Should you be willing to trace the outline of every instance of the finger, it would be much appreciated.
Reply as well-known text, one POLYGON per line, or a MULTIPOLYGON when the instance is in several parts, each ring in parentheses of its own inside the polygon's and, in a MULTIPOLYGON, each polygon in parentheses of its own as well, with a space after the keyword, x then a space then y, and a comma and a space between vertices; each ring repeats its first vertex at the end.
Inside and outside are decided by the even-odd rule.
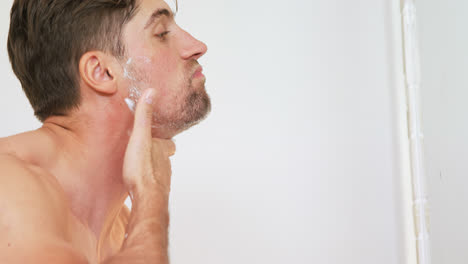
POLYGON ((138 102, 136 107, 134 125, 130 142, 135 141, 141 143, 145 145, 151 145, 152 114, 153 116, 153 105, 155 98, 155 90, 150 88, 144 91, 138 102))

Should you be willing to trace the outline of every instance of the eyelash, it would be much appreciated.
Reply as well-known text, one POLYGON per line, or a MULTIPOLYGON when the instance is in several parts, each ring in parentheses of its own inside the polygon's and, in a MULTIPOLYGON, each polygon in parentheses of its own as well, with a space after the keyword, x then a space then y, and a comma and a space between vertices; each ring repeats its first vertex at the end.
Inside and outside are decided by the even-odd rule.
POLYGON ((158 34, 155 36, 162 39, 166 38, 164 37, 171 31, 166 31, 160 34, 158 34))

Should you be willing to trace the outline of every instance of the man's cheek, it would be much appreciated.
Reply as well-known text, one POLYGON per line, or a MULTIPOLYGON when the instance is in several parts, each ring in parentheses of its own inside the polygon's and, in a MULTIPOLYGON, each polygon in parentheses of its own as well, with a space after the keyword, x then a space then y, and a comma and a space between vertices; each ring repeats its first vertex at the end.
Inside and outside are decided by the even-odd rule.
POLYGON ((175 73, 176 73, 178 64, 177 56, 174 56, 170 50, 160 50, 158 54, 157 54, 151 58, 153 62, 153 70, 163 74, 167 76, 169 76, 175 73))
POLYGON ((153 110, 156 119, 160 119, 164 120, 165 119, 172 118, 175 112, 177 112, 176 103, 174 103, 173 98, 161 96, 157 99, 155 104, 154 107, 154 112, 153 110), (160 118, 157 117, 159 116, 160 118))

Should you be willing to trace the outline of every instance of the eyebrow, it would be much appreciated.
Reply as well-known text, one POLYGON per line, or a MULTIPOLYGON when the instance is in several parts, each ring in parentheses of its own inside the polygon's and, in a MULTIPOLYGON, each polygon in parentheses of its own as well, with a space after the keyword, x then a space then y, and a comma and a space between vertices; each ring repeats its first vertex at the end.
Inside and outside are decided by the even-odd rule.
POLYGON ((146 29, 151 25, 157 21, 159 19, 164 16, 168 18, 174 18, 174 14, 170 11, 168 9, 162 8, 154 11, 146 23, 144 29, 146 29))

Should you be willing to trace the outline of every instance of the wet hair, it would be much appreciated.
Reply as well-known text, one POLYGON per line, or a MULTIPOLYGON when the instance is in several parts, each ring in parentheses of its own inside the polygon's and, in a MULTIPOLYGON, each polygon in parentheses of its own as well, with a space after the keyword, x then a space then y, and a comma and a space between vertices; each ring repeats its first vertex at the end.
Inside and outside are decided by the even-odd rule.
POLYGON ((79 106, 81 99, 79 83, 79 60, 84 53, 93 50, 99 50, 111 53, 116 56, 122 56, 125 52, 125 48, 121 41, 122 29, 127 22, 132 19, 138 8, 135 0, 14 0, 10 16, 10 26, 7 45, 10 61, 14 72, 18 78, 27 97, 32 106, 35 116, 42 122, 51 115, 65 115, 71 110, 79 106))

